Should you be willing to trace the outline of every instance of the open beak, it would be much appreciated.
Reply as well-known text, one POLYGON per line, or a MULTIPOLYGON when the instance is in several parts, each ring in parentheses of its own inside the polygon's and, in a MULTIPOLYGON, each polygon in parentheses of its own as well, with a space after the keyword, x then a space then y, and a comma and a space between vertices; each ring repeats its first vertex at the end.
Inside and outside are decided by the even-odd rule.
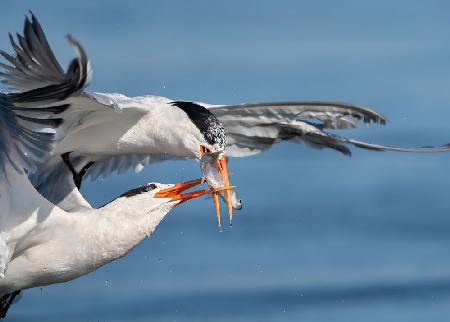
MULTIPOLYGON (((203 196, 211 193, 215 195, 220 191, 224 190, 228 190, 234 188, 228 186, 217 189, 213 189, 213 188, 186 193, 183 192, 198 185, 202 184, 202 179, 198 179, 189 181, 175 184, 174 186, 166 189, 161 190, 154 195, 155 198, 166 198, 171 199, 171 201, 179 201, 176 206, 189 200, 195 198, 203 196)), ((218 210, 216 206, 216 213, 218 210)))
MULTIPOLYGON (((226 162, 227 162, 226 158, 223 154, 217 162, 217 166, 225 187, 229 187, 230 185, 229 176, 226 162)), ((230 225, 232 224, 233 212, 231 194, 228 188, 225 192, 229 215, 230 225)), ((213 193, 215 207, 216 209, 216 213, 219 225, 221 225, 220 214, 219 202, 217 192, 213 193)), ((200 145, 200 154, 202 157, 204 153, 209 152, 206 147, 200 145)))
MULTIPOLYGON (((223 179, 224 184, 226 187, 230 186, 229 176, 227 168, 227 161, 225 156, 223 155, 218 161, 218 165, 219 171, 223 179)), ((225 191, 226 195, 227 204, 228 208, 230 225, 232 224, 233 214, 233 210, 231 196, 230 190, 229 189, 225 191)))

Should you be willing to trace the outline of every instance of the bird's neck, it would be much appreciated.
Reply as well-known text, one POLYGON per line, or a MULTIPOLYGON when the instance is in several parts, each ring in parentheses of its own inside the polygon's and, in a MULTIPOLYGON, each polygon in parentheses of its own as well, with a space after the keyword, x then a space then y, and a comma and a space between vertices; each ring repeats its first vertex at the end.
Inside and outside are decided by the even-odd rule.
POLYGON ((171 206, 158 203, 146 193, 130 197, 120 197, 99 209, 91 211, 97 212, 96 219, 91 219, 87 229, 93 230, 91 235, 94 240, 94 244, 98 246, 97 253, 98 264, 102 265, 124 255, 133 248, 146 237, 153 233, 156 227, 171 209, 171 206))

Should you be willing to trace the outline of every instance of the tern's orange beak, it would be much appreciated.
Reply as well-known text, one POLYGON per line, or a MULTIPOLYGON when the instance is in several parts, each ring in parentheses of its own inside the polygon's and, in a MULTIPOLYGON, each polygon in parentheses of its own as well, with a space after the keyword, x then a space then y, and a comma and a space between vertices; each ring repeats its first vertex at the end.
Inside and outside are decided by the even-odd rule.
MULTIPOLYGON (((218 165, 219 171, 223 179, 223 182, 226 187, 230 186, 229 176, 227 168, 227 161, 225 156, 222 156, 218 161, 218 165)), ((232 211, 233 211, 232 205, 231 194, 229 190, 226 190, 226 197, 229 215, 230 226, 232 223, 233 215, 232 211)))
POLYGON ((174 186, 166 189, 161 190, 154 195, 155 198, 167 198, 173 201, 181 200, 177 205, 177 206, 182 203, 194 198, 200 197, 210 193, 217 194, 217 192, 224 190, 232 189, 234 187, 225 187, 218 189, 209 189, 196 191, 183 194, 184 191, 201 184, 203 180, 199 179, 189 181, 175 184, 174 186))
MULTIPOLYGON (((218 165, 219 172, 222 177, 223 181, 225 187, 230 187, 229 176, 226 163, 227 161, 225 156, 222 156, 217 162, 217 167, 218 165)), ((230 226, 232 224, 233 212, 231 196, 229 189, 226 189, 226 197, 229 213, 230 226)), ((214 201, 216 212, 218 222, 221 227, 221 219, 220 214, 219 201, 217 193, 213 193, 214 201)), ((200 146, 200 154, 202 157, 204 153, 208 152, 207 148, 203 146, 200 146)))
MULTIPOLYGON (((180 204, 181 203, 195 197, 195 192, 184 194, 182 194, 182 192, 198 185, 201 184, 201 179, 195 179, 197 180, 193 180, 185 182, 175 184, 174 186, 170 188, 164 189, 156 193, 154 197, 157 198, 169 198, 173 200, 181 200, 180 204)), ((204 192, 204 190, 200 191, 198 192, 204 192)), ((207 193, 209 192, 205 192, 203 195, 207 193)))

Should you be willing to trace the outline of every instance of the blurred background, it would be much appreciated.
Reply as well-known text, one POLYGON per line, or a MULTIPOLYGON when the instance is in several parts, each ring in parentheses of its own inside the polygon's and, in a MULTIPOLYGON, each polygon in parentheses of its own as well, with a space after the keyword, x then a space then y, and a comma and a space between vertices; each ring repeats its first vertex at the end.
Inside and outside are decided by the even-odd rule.
MULTIPOLYGON (((123 258, 73 282, 25 291, 23 298, 10 311, 10 321, 337 321, 436 321, 448 319, 450 312, 450 154, 404 154, 372 152, 354 149, 352 159, 333 151, 319 150, 284 142, 268 152, 250 158, 230 159, 229 167, 245 208, 235 214, 234 226, 218 230, 212 200, 196 200, 177 208, 168 215, 152 236, 123 258)), ((450 3, 446 1, 316 1, 118 1, 30 1, 3 2, 0 24, 0 48, 11 53, 7 32, 21 31, 24 16, 30 8, 39 19, 56 54, 66 67, 73 53, 64 36, 69 32, 82 43, 91 59, 94 75, 90 90, 123 93, 127 95, 155 94, 177 99, 224 103, 300 100, 328 100, 348 102, 373 108, 389 117, 388 125, 340 131, 344 135, 371 142, 403 146, 450 143, 450 3)), ((130 173, 83 184, 82 192, 93 205, 99 206, 131 188, 149 181, 174 182, 199 177, 199 165, 193 161, 174 161, 149 167, 139 174, 130 173)))

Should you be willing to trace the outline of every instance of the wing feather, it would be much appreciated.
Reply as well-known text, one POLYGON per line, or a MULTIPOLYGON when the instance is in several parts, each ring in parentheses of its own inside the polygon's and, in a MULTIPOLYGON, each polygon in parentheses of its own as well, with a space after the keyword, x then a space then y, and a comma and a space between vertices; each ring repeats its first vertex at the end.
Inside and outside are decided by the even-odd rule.
POLYGON ((74 48, 77 54, 76 58, 72 60, 66 72, 62 69, 49 45, 41 26, 35 16, 31 12, 31 20, 26 16, 23 31, 23 35, 17 34, 17 43, 10 33, 10 39, 11 45, 15 53, 14 57, 0 50, 0 54, 10 65, 2 63, 0 67, 4 70, 0 75, 3 79, 2 81, 13 93, 9 94, 15 104, 37 102, 42 105, 43 102, 49 103, 62 100, 81 91, 88 83, 91 77, 91 71, 89 62, 86 54, 83 48, 74 38, 69 35, 67 37, 68 41, 74 48))
POLYGON ((346 155, 351 155, 350 151, 345 145, 349 144, 361 148, 378 151, 419 152, 442 152, 450 150, 449 146, 401 148, 368 143, 334 135, 326 132, 327 129, 341 129, 358 127, 362 123, 369 125, 375 123, 383 125, 388 121, 384 116, 368 108, 344 103, 324 102, 297 102, 285 102, 235 105, 206 105, 218 118, 226 130, 228 141, 227 156, 242 157, 253 155, 268 149, 273 145, 284 140, 290 140, 316 148, 329 148, 334 149, 346 155))
POLYGON ((281 102, 233 105, 214 105, 207 106, 223 123, 234 122, 238 122, 242 118, 248 122, 254 122, 257 124, 266 124, 274 122, 301 120, 316 120, 322 123, 322 127, 336 129, 357 127, 360 121, 367 124, 376 123, 385 124, 387 120, 383 115, 369 108, 344 103, 313 101, 297 101, 295 102, 281 102))
MULTIPOLYGON (((43 161, 47 158, 53 147, 54 139, 54 130, 60 123, 56 122, 51 118, 44 119, 28 117, 24 117, 16 113, 13 103, 9 97, 5 94, 0 93, 0 172, 2 176, 6 176, 6 163, 8 162, 21 174, 32 172, 36 171, 36 164, 43 161)), ((50 117, 46 112, 41 112, 40 117, 50 117)))

